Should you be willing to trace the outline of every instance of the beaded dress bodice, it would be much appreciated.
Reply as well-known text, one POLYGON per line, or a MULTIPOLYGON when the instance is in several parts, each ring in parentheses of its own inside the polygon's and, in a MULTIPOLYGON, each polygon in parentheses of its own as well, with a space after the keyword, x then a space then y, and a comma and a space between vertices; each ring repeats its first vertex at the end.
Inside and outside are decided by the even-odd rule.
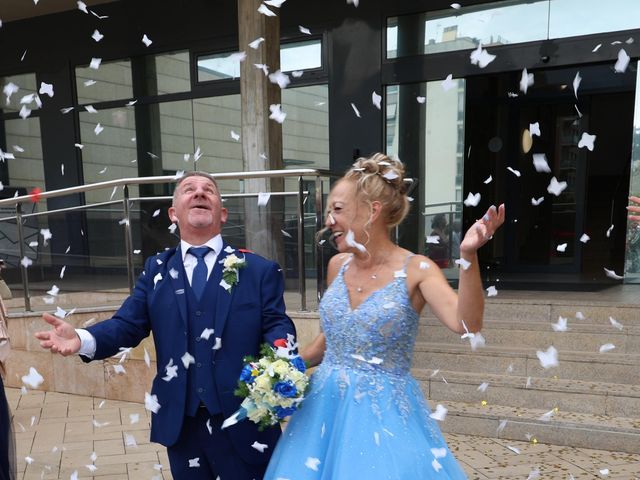
POLYGON ((361 394, 367 394, 371 398, 375 414, 379 409, 375 398, 386 388, 394 389, 397 405, 402 412, 404 405, 403 401, 410 378, 410 370, 418 324, 419 316, 411 304, 406 284, 406 271, 408 257, 403 269, 395 272, 393 280, 370 295, 355 310, 350 307, 348 290, 344 280, 344 273, 349 266, 347 260, 325 293, 319 307, 322 328, 326 337, 326 349, 323 361, 317 372, 321 383, 338 369, 342 392, 356 380, 356 387, 361 394))
POLYGON ((344 280, 344 273, 350 265, 346 262, 325 294, 319 306, 322 327, 328 344, 323 361, 358 369, 373 370, 382 370, 388 373, 399 375, 407 374, 411 365, 412 354, 418 326, 419 316, 411 304, 406 285, 406 262, 403 269, 395 272, 393 280, 367 297, 357 308, 351 309, 347 287, 344 280))

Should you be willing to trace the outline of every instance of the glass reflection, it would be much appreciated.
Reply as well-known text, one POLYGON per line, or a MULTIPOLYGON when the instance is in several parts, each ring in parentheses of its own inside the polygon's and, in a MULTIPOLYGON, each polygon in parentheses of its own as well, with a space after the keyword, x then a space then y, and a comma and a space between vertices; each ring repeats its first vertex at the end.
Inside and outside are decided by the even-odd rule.
POLYGON ((120 60, 118 61, 101 63, 97 70, 92 69, 87 66, 76 68, 76 85, 78 100, 78 104, 88 104, 116 100, 133 98, 132 75, 131 64, 130 60, 120 60))

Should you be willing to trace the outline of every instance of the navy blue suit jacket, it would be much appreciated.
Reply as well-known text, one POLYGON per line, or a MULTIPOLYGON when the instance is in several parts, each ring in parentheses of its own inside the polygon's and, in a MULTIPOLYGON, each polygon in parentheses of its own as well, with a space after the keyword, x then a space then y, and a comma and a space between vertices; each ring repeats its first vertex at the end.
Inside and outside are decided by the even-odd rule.
MULTIPOLYGON (((181 360, 187 349, 187 297, 185 290, 190 287, 184 271, 181 252, 179 246, 147 259, 144 270, 137 282, 134 290, 112 318, 87 329, 96 339, 97 348, 94 359, 103 359, 118 353, 120 347, 135 347, 152 331, 155 346, 158 372, 153 382, 152 393, 156 395, 161 406, 157 413, 152 414, 151 440, 169 446, 175 444, 181 431, 185 410, 187 375, 181 360), (165 368, 172 358, 178 369, 178 376, 167 382, 162 379, 166 374, 165 368)), ((221 338, 221 348, 215 351, 211 374, 215 376, 216 387, 225 418, 231 415, 238 409, 241 399, 233 395, 243 364, 243 357, 249 355, 257 356, 262 343, 269 343, 295 333, 295 327, 285 312, 283 273, 277 264, 252 253, 231 252, 240 257, 245 254, 247 266, 239 270, 239 281, 230 292, 219 285, 222 275, 222 262, 231 249, 225 244, 207 281, 215 283, 217 295, 213 337, 221 338)), ((253 422, 246 420, 228 428, 235 450, 248 463, 262 463, 268 460, 280 433, 279 426, 259 432, 253 422), (263 454, 250 447, 254 441, 268 444, 269 448, 263 454)))

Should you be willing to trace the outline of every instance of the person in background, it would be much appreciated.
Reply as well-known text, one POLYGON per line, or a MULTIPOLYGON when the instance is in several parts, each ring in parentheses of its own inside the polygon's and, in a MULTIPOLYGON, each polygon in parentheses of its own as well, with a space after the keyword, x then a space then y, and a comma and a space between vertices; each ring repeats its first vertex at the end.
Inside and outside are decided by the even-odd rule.
POLYGON ((13 480, 16 478, 15 449, 15 440, 12 428, 12 420, 4 388, 3 379, 5 372, 4 363, 9 355, 10 347, 6 326, 6 310, 0 297, 0 480, 13 480))
POLYGON ((630 202, 631 202, 627 209, 630 213, 628 217, 631 220, 635 222, 640 223, 640 197, 631 195, 629 198, 630 202))
POLYGON ((441 268, 448 268, 450 256, 449 243, 448 223, 445 214, 439 213, 434 216, 431 225, 432 230, 430 234, 431 237, 437 237, 437 243, 427 242, 427 256, 437 264, 441 268))

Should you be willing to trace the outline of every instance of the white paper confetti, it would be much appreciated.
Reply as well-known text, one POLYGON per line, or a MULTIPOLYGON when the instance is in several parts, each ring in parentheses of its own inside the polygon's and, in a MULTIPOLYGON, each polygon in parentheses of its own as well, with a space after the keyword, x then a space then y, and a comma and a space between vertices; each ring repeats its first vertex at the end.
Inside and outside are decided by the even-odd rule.
POLYGON ((163 378, 164 381, 168 382, 173 378, 177 377, 178 375, 177 373, 178 365, 173 365, 173 359, 171 358, 168 363, 165 367, 165 375, 163 378))
POLYGON ((568 245, 567 243, 563 243, 556 246, 556 251, 563 253, 565 252, 568 245))
POLYGON ((147 47, 148 47, 154 42, 145 34, 144 34, 141 40, 143 44, 147 47))
POLYGON ((90 63, 89 68, 96 70, 98 70, 100 66, 102 59, 100 58, 92 58, 90 63))
POLYGON ((307 457, 305 464, 306 467, 314 471, 318 471, 318 467, 321 462, 318 458, 312 457, 307 457))
POLYGON ((559 364, 557 356, 558 356, 558 352, 556 348, 551 346, 545 351, 539 351, 541 350, 536 351, 536 355, 538 358, 542 367, 546 369, 553 367, 557 367, 559 364))
POLYGON ((560 316, 559 315, 558 322, 556 323, 552 323, 551 325, 554 331, 559 332, 564 332, 568 330, 567 322, 567 318, 560 316))
POLYGON ((487 50, 482 48, 482 44, 479 44, 476 50, 473 51, 470 55, 470 60, 473 65, 477 65, 481 68, 484 68, 493 61, 495 60, 496 56, 488 53, 487 50))
POLYGON ((575 76, 573 82, 573 88, 575 97, 577 100, 578 91, 580 84, 582 80, 582 77, 580 76, 580 72, 578 71, 575 76))
POLYGON ((196 458, 189 459, 188 462, 190 468, 198 468, 200 467, 199 460, 200 462, 200 458, 198 457, 194 457, 196 458))
POLYGON ((474 193, 469 192, 467 198, 463 201, 464 205, 468 207, 472 206, 474 207, 478 205, 480 201, 481 197, 481 193, 472 194, 474 193))
POLYGON ((374 91, 372 93, 372 102, 375 107, 379 110, 381 110, 381 100, 383 98, 374 91))
POLYGON ((486 289, 487 292, 487 296, 490 297, 497 296, 498 292, 495 286, 490 286, 486 289))
POLYGON ((529 132, 532 139, 534 135, 539 137, 541 136, 541 132, 539 122, 537 122, 529 124, 529 132))
POLYGON ((284 73, 279 70, 270 74, 269 75, 269 79, 271 83, 278 84, 281 89, 285 89, 290 82, 290 79, 288 75, 284 73))
POLYGON ((534 83, 534 74, 528 72, 526 68, 524 68, 521 75, 521 79, 519 85, 520 91, 521 91, 525 94, 527 93, 528 89, 528 87, 532 86, 534 83))
POLYGON ((589 151, 593 151, 594 149, 594 143, 596 139, 596 135, 591 135, 587 132, 583 132, 581 138, 578 143, 578 148, 582 148, 586 147, 589 151))
POLYGON ((600 354, 601 353, 605 353, 614 349, 615 349, 615 345, 611 343, 605 343, 607 344, 603 344, 599 349, 600 354))
POLYGON ((564 190, 567 188, 567 182, 563 181, 559 183, 556 177, 552 177, 548 186, 547 189, 548 192, 556 196, 559 196, 562 192, 564 190))
POLYGON ((620 49, 617 60, 614 66, 614 71, 617 73, 624 73, 626 70, 630 62, 630 58, 624 49, 620 49))
POLYGON ((283 123, 287 115, 286 113, 282 111, 281 106, 281 104, 272 104, 268 107, 271 113, 268 118, 274 120, 277 122, 281 124, 283 123))
POLYGON ((361 115, 358 109, 355 105, 354 103, 350 103, 351 106, 355 114, 358 118, 361 118, 361 115))
POLYGON ((519 177, 521 176, 521 172, 509 166, 507 169, 508 170, 512 173, 517 177, 519 177))
POLYGON ((34 389, 41 385, 44 381, 44 379, 34 367, 29 367, 29 373, 21 378, 22 382, 26 385, 34 389))
POLYGON ((260 37, 255 40, 249 43, 248 46, 253 49, 258 49, 261 43, 265 41, 266 40, 262 37, 260 37))
POLYGON ((544 197, 540 197, 538 198, 533 198, 531 199, 531 203, 533 206, 537 206, 539 205, 544 201, 544 197))
POLYGON ((623 280, 625 276, 621 276, 617 274, 616 273, 614 270, 610 270, 606 268, 604 268, 604 269, 606 276, 615 280, 623 280))
POLYGON ((145 392, 145 409, 154 413, 157 413, 161 406, 158 402, 157 395, 151 395, 147 392, 145 392))
POLYGON ((551 169, 549 166, 547 159, 546 154, 542 153, 533 153, 533 163, 534 167, 537 172, 541 172, 550 173, 551 169))
POLYGON ((268 448, 268 445, 266 444, 259 443, 258 441, 254 441, 251 447, 258 451, 262 453, 268 448))
POLYGON ((417 96, 416 99, 417 102, 421 104, 424 104, 426 101, 426 97, 422 96, 417 96))
POLYGON ((447 408, 440 404, 437 404, 436 409, 436 411, 431 413, 429 417, 438 421, 444 421, 448 410, 447 408))
POLYGON ((488 184, 492 182, 493 179, 491 175, 489 175, 489 177, 483 181, 484 184, 488 184))
POLYGON ((580 241, 583 243, 587 243, 590 239, 589 234, 588 236, 585 232, 580 238, 580 241))
POLYGON ((471 265, 471 262, 463 258, 459 258, 454 261, 454 263, 460 266, 463 270, 467 270, 471 265))
POLYGON ((450 90, 451 89, 456 85, 456 81, 453 80, 453 76, 452 74, 448 74, 448 76, 441 83, 442 88, 445 92, 450 90))
POLYGON ((257 10, 260 13, 266 16, 270 16, 272 17, 277 15, 272 11, 263 3, 264 4, 261 4, 257 10))
POLYGON ((94 131, 95 135, 99 135, 104 129, 104 126, 103 128, 99 122, 94 129, 94 131))

